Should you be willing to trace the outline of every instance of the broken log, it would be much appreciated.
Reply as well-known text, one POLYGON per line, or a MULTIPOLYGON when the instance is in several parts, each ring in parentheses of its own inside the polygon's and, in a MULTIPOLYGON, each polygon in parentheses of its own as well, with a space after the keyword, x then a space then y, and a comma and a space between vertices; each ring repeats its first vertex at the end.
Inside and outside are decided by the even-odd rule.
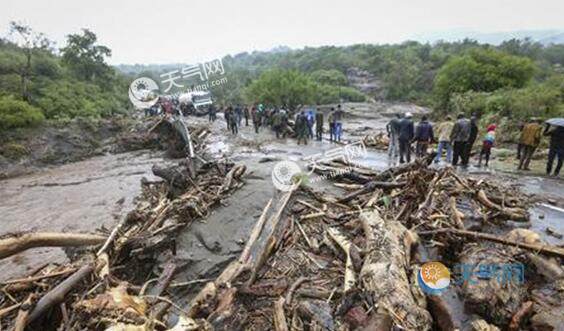
POLYGON ((18 234, 11 237, 0 240, 0 260, 31 248, 42 247, 61 247, 97 245, 103 243, 106 239, 106 237, 97 235, 85 234, 59 233, 27 233, 23 234, 18 234))
POLYGON ((37 303, 33 311, 29 314, 28 323, 31 323, 48 311, 52 307, 64 301, 66 294, 79 284, 83 279, 94 271, 94 266, 91 264, 86 264, 42 297, 37 303))
POLYGON ((389 315, 395 323, 405 329, 414 330, 431 330, 432 319, 428 311, 420 305, 413 295, 406 268, 408 264, 408 258, 405 252, 410 252, 410 247, 405 247, 412 242, 405 239, 410 235, 408 230, 400 223, 394 220, 384 220, 377 210, 360 214, 360 218, 366 238, 366 249, 367 253, 359 276, 361 288, 373 295, 373 302, 379 302, 378 307, 375 312, 383 315, 389 315))

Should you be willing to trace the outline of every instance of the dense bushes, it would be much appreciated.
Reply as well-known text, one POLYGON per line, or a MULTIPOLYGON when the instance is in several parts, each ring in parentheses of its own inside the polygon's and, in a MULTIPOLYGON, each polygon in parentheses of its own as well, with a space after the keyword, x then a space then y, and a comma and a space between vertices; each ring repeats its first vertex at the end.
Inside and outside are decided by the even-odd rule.
POLYGON ((0 130, 24 127, 36 125, 40 123, 44 120, 44 117, 40 110, 30 105, 26 101, 17 100, 10 96, 5 97, 0 97, 0 130))
MULTIPOLYGON (((341 101, 339 100, 360 102, 365 100, 364 94, 351 87, 317 83, 311 76, 306 75, 294 70, 285 70, 278 69, 264 72, 259 78, 250 83, 245 92, 247 101, 253 103, 263 103, 275 105, 283 105, 292 109, 301 104, 311 104, 336 103, 341 101)), ((338 74, 327 71, 315 78, 323 81, 339 83, 341 81, 338 74)))
POLYGON ((480 92, 491 92, 503 88, 518 88, 522 87, 532 78, 535 71, 535 67, 532 61, 527 58, 514 56, 498 51, 491 49, 475 49, 461 56, 457 56, 450 59, 440 70, 435 79, 434 88, 434 92, 439 107, 443 108, 448 107, 451 96, 456 93, 464 93, 469 91, 480 92))

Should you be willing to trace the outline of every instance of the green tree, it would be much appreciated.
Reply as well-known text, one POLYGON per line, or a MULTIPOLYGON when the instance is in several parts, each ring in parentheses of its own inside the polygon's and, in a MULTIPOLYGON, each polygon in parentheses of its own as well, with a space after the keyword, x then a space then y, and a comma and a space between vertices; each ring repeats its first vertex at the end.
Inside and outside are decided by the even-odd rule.
POLYGON ((31 101, 31 97, 29 91, 29 84, 32 74, 32 58, 35 52, 40 49, 46 49, 50 47, 50 42, 43 33, 35 32, 30 26, 13 21, 10 24, 10 34, 15 35, 18 40, 17 42, 23 50, 24 58, 22 59, 14 58, 15 61, 12 67, 16 73, 20 76, 20 86, 22 99, 25 101, 31 101))
POLYGON ((245 92, 246 98, 249 102, 270 104, 287 106, 290 110, 294 110, 298 105, 302 104, 313 103, 315 99, 317 87, 311 78, 304 74, 294 70, 287 70, 275 69, 263 73, 247 87, 245 92))
POLYGON ((536 67, 530 59, 511 55, 492 49, 474 49, 463 55, 453 57, 441 68, 436 77, 434 83, 434 95, 438 106, 443 109, 448 107, 451 96, 455 93, 463 93, 468 91, 483 92, 490 92, 502 88, 521 88, 531 79, 535 72, 536 67))
POLYGON ((326 84, 336 86, 345 86, 347 83, 347 77, 343 73, 339 71, 334 69, 328 70, 317 70, 311 73, 310 75, 313 80, 320 84, 326 84))
POLYGON ((63 62, 73 71, 77 78, 88 81, 96 81, 101 82, 105 79, 109 79, 112 71, 110 67, 105 62, 105 57, 111 56, 111 51, 108 47, 100 45, 96 45, 97 37, 94 33, 87 29, 83 29, 82 34, 71 34, 67 36, 67 46, 61 49, 63 62))

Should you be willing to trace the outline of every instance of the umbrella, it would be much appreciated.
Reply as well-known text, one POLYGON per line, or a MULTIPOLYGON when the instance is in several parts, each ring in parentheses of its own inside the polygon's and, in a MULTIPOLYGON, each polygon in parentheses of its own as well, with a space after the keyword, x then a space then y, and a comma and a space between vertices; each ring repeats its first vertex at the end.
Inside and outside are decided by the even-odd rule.
POLYGON ((564 118, 552 118, 548 120, 545 123, 556 126, 560 126, 564 127, 564 118))

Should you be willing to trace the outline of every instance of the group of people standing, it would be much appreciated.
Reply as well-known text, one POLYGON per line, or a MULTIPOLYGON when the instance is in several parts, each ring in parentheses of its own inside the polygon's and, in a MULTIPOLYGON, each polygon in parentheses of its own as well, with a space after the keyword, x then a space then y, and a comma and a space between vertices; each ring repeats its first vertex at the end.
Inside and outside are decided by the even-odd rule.
MULTIPOLYGON (((413 121, 411 113, 406 113, 403 119, 399 114, 388 123, 386 128, 389 139, 388 152, 389 157, 394 163, 399 154, 400 163, 411 162, 411 145, 416 142, 415 151, 417 157, 425 156, 430 145, 437 142, 437 152, 434 162, 439 163, 443 156, 443 151, 446 151, 446 161, 454 166, 460 165, 464 168, 468 166, 472 150, 479 133, 476 116, 472 116, 468 119, 463 113, 459 114, 454 122, 450 116, 445 116, 445 121, 439 123, 435 130, 425 114, 416 126, 413 121)), ((564 127, 547 124, 543 132, 540 119, 533 118, 522 126, 517 155, 519 161, 518 170, 529 170, 529 164, 533 155, 541 140, 542 135, 550 136, 549 151, 546 169, 547 175, 558 176, 564 159, 564 127), (558 163, 552 174, 552 168, 556 158, 558 163)), ((489 124, 485 129, 477 166, 481 166, 484 159, 486 168, 489 163, 492 148, 496 138, 496 124, 489 124)))
MULTIPOLYGON (((237 135, 243 119, 245 119, 245 125, 249 126, 249 119, 251 119, 255 133, 259 133, 260 127, 270 127, 275 133, 277 138, 285 138, 289 131, 289 111, 285 109, 287 107, 264 107, 261 103, 257 106, 243 107, 239 105, 226 107, 223 110, 228 129, 232 134, 237 135)), ((314 139, 314 125, 315 127, 315 139, 319 141, 323 140, 324 126, 324 113, 320 110, 311 109, 299 111, 296 115, 293 129, 296 135, 299 144, 307 144, 309 139, 314 139)), ((330 141, 340 142, 342 137, 342 124, 343 112, 339 104, 336 109, 331 107, 328 118, 330 141)), ((216 120, 216 109, 211 104, 208 109, 209 121, 211 122, 216 120)))
MULTIPOLYGON (((437 163, 441 161, 443 152, 446 151, 446 161, 454 166, 460 165, 464 167, 468 165, 472 148, 478 136, 478 128, 475 115, 468 119, 463 114, 459 114, 454 122, 450 116, 446 116, 445 121, 438 124, 435 130, 425 114, 417 125, 414 124, 411 113, 406 113, 403 119, 399 114, 387 124, 387 132, 390 139, 388 151, 390 159, 394 160, 398 155, 398 151, 400 159, 399 163, 411 162, 411 144, 416 143, 415 149, 416 157, 421 157, 425 156, 431 144, 438 142, 437 153, 434 161, 437 163)), ((485 165, 488 166, 491 151, 495 138, 496 125, 490 125, 484 138, 481 151, 478 165, 481 167, 482 157, 485 157, 485 165)))

